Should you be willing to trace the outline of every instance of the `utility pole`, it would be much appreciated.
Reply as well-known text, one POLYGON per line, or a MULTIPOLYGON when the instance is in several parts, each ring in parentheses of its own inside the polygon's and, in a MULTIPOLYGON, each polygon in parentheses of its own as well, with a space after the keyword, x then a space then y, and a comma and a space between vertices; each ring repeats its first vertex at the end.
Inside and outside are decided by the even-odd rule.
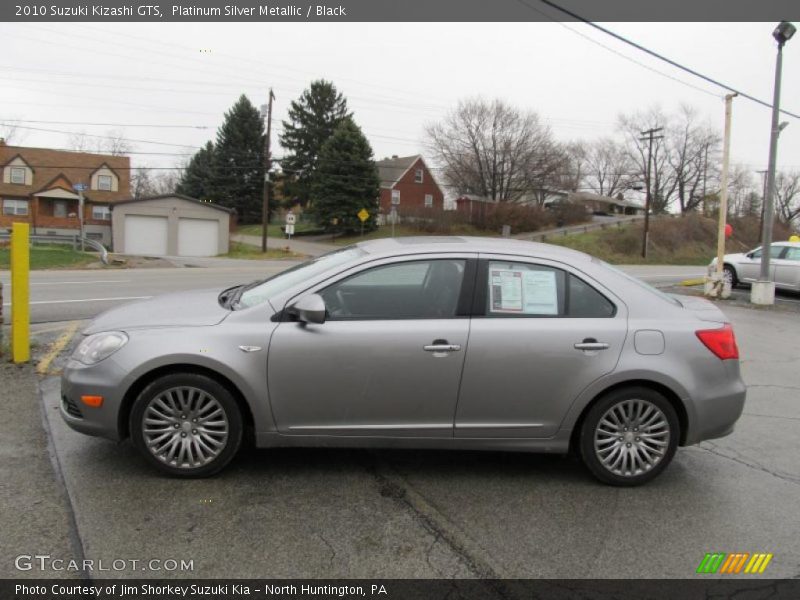
POLYGON ((767 180, 766 176, 768 172, 767 170, 758 170, 757 173, 762 175, 762 181, 763 189, 761 201, 759 234, 759 238, 758 243, 761 244, 763 236, 764 213, 765 209, 766 202, 767 184, 767 180))
POLYGON ((726 289, 723 277, 723 263, 725 251, 725 232, 727 216, 728 185, 729 173, 731 125, 732 115, 732 101, 738 94, 734 93, 725 95, 725 111, 722 172, 718 220, 717 259, 714 276, 707 283, 705 291, 707 296, 727 298, 730 294, 730 288, 726 289))
POLYGON ((653 141, 659 139, 663 139, 664 136, 655 136, 654 134, 663 130, 663 127, 649 129, 649 130, 640 133, 647 138, 640 138, 640 141, 648 141, 648 155, 646 171, 646 198, 644 226, 642 253, 643 258, 647 259, 647 252, 649 233, 649 216, 651 204, 651 168, 653 141))
MULTIPOLYGON (((264 148, 265 171, 263 185, 262 220, 262 240, 261 247, 264 254, 267 250, 267 238, 269 219, 269 190, 271 162, 271 126, 273 101, 275 98, 271 87, 269 91, 268 105, 266 117, 267 121, 267 125, 264 148)), ((262 108, 262 117, 263 115, 263 106, 262 108)))

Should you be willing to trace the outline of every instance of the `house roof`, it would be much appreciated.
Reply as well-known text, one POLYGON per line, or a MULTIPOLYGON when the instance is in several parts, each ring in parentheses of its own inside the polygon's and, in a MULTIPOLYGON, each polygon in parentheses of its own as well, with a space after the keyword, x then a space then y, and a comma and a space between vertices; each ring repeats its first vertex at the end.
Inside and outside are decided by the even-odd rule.
POLYGON ((164 194, 153 196, 134 198, 129 198, 115 202, 114 205, 126 204, 156 200, 176 198, 198 204, 205 207, 211 208, 232 214, 236 212, 235 209, 226 207, 210 202, 206 202, 199 199, 184 195, 182 194, 175 193, 171 194, 164 194))
POLYGON ((379 171, 380 187, 386 189, 391 189, 406 173, 414 164, 418 160, 422 159, 421 155, 415 155, 404 157, 394 157, 375 162, 379 171))
POLYGON ((104 164, 114 171, 118 178, 118 191, 85 190, 84 196, 87 201, 99 203, 110 204, 130 196, 130 158, 126 156, 116 156, 83 152, 77 152, 0 144, 0 165, 5 165, 19 155, 34 172, 33 186, 3 183, 0 178, 0 196, 19 197, 29 196, 47 187, 46 182, 52 182, 61 177, 73 183, 90 183, 91 174, 104 164))

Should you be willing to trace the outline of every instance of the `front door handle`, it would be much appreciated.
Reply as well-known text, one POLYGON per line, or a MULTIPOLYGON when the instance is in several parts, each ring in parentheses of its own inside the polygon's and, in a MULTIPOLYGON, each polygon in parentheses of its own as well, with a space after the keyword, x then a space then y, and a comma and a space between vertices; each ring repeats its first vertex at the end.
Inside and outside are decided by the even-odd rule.
POLYGON ((457 344, 450 344, 447 340, 441 339, 435 339, 432 344, 423 346, 423 350, 430 352, 453 352, 461 350, 461 346, 457 344))
POLYGON ((609 343, 598 342, 595 338, 585 338, 582 342, 574 344, 574 348, 578 350, 589 351, 593 351, 604 350, 609 348, 609 343))

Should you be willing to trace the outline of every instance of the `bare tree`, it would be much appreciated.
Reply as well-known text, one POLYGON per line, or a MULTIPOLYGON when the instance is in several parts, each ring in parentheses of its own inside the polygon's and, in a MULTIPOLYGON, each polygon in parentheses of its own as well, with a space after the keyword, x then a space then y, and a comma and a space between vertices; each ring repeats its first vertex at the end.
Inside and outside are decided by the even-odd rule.
POLYGON ((445 180, 460 193, 478 194, 499 202, 516 201, 526 197, 544 198, 539 192, 551 185, 565 166, 565 154, 554 140, 550 131, 534 112, 521 111, 499 100, 489 101, 477 98, 462 101, 442 122, 426 126, 429 146, 436 162, 443 165, 445 180))
POLYGON ((132 171, 131 178, 131 193, 134 198, 141 198, 175 193, 176 188, 179 180, 178 170, 158 170, 147 167, 140 167, 132 171))
POLYGON ((610 197, 625 191, 636 177, 633 173, 636 168, 625 145, 611 138, 606 137, 599 139, 588 145, 585 154, 585 170, 584 181, 587 187, 598 194, 610 197))
POLYGON ((667 157, 673 175, 670 180, 670 188, 666 196, 674 196, 678 202, 682 213, 691 212, 701 206, 704 198, 710 188, 709 177, 717 186, 718 176, 719 152, 721 145, 721 137, 709 124, 698 124, 697 111, 686 105, 681 105, 677 115, 673 116, 665 130, 667 157))
MULTIPOLYGON (((645 112, 640 112, 629 115, 620 115, 618 119, 619 128, 625 136, 627 153, 635 166, 636 178, 645 185, 648 161, 649 143, 641 140, 643 132, 651 128, 666 127, 667 117, 658 107, 654 107, 645 112)), ((672 203, 675 188, 673 180, 673 176, 668 159, 668 151, 665 138, 653 140, 650 172, 651 212, 662 213, 667 211, 672 203)))
POLYGON ((96 135, 88 134, 83 130, 71 133, 68 137, 67 145, 70 150, 81 152, 96 152, 109 154, 115 156, 123 156, 129 154, 134 149, 130 142, 124 137, 124 131, 116 129, 107 131, 104 135, 96 135))
POLYGON ((800 217, 800 172, 795 172, 788 173, 782 172, 777 173, 775 183, 775 203, 776 213, 780 221, 788 225, 792 225, 794 221, 800 217))
POLYGON ((91 141, 89 136, 86 132, 82 130, 83 131, 70 133, 67 140, 67 145, 68 149, 79 152, 89 152, 91 149, 91 141))
POLYGON ((752 171, 740 165, 732 165, 729 173, 728 194, 728 202, 729 214, 733 216, 756 216, 760 215, 761 200, 761 190, 758 186, 752 171))
POLYGON ((108 131, 105 136, 102 137, 101 149, 105 152, 114 156, 123 156, 129 154, 133 149, 133 148, 129 141, 124 138, 124 131, 117 129, 108 131))
POLYGON ((10 144, 14 143, 18 144, 22 142, 26 134, 20 131, 19 120, 15 119, 11 120, 8 120, 0 124, 0 137, 6 144, 10 144))

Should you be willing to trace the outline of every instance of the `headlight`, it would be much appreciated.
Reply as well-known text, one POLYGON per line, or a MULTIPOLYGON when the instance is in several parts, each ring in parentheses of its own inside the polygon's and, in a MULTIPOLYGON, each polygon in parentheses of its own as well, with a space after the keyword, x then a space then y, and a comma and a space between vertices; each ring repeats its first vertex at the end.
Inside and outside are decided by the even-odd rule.
POLYGON ((115 332, 104 332, 88 336, 81 342, 73 353, 72 358, 79 361, 84 364, 91 365, 98 363, 111 355, 127 343, 129 337, 123 332, 113 331, 115 332))

